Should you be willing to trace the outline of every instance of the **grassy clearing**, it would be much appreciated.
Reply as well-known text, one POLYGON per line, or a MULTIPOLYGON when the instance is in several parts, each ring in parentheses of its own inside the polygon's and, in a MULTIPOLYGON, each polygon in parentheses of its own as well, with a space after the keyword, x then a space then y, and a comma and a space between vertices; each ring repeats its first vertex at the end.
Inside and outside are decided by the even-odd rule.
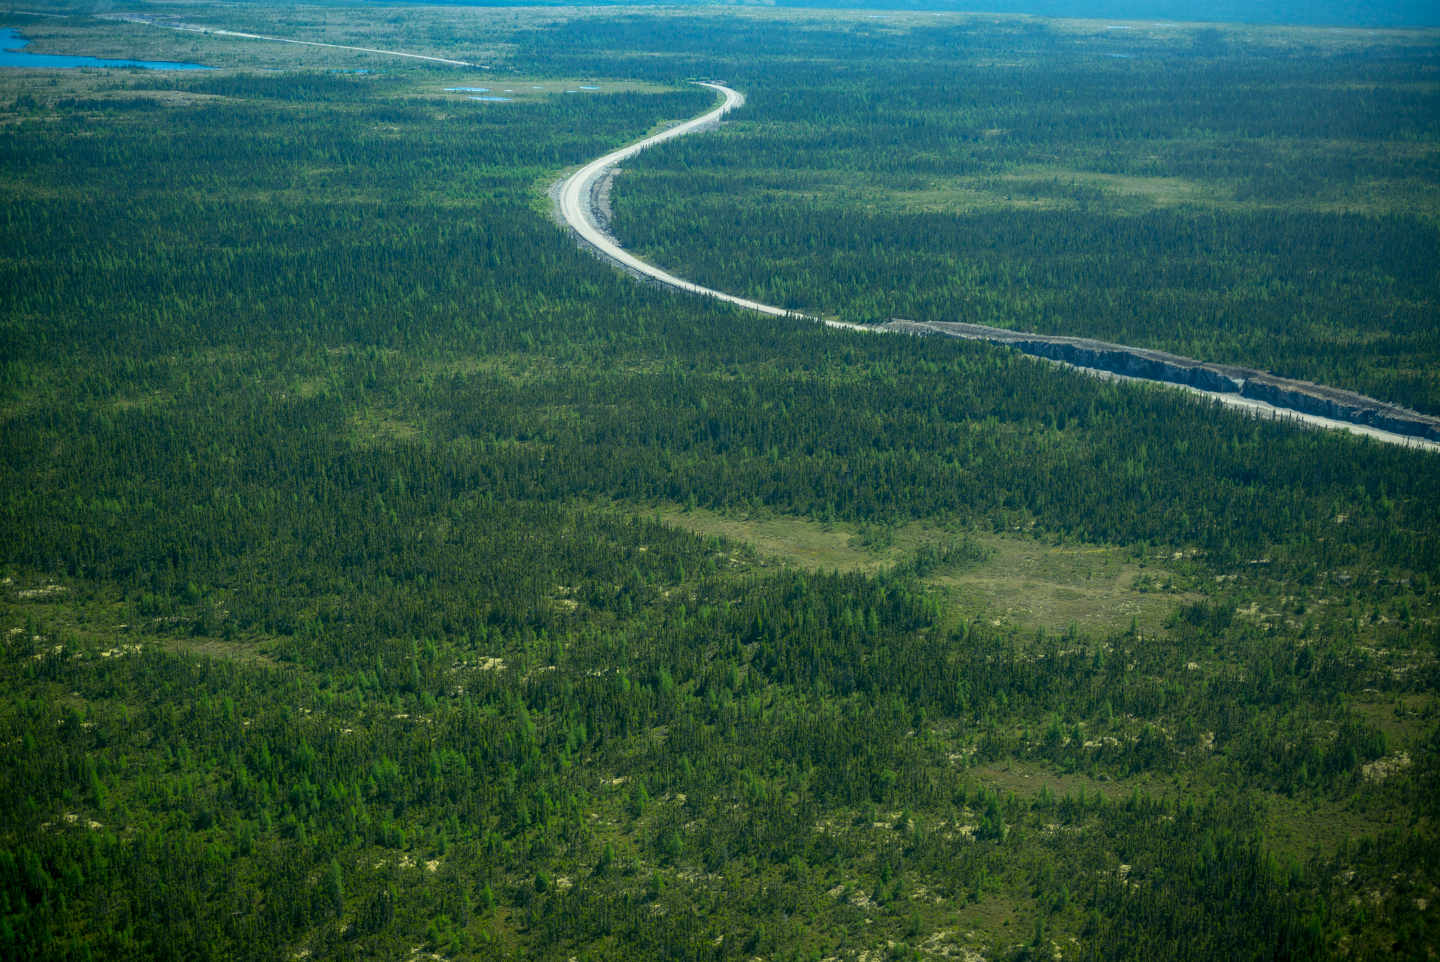
MULTIPOLYGON (((1073 622, 1079 629, 1099 633, 1129 628, 1133 621, 1146 633, 1158 629, 1178 602, 1198 600, 1200 594, 1180 590, 1180 581, 1153 559, 1138 559, 1122 549, 1086 544, 1046 545, 1027 537, 985 534, 976 536, 991 552, 989 560, 963 571, 939 574, 927 580, 944 594, 955 615, 1000 626, 1030 629, 1064 630, 1073 622)), ((865 530, 853 525, 790 517, 752 518, 673 506, 659 510, 661 519, 700 534, 721 536, 747 543, 772 562, 811 569, 875 572, 905 559, 924 543, 944 541, 951 535, 942 529, 917 525, 865 530)))
POLYGON ((1082 630, 1100 633, 1126 628, 1135 623, 1144 632, 1156 631, 1179 600, 1196 600, 1200 595, 1179 590, 1167 569, 1157 568, 1154 559, 1139 559, 1119 549, 1090 545, 1047 545, 1016 536, 989 536, 983 540, 995 552, 987 562, 968 570, 935 578, 932 583, 946 591, 955 609, 973 619, 982 619, 994 625, 1059 630, 1074 624, 1082 630))
MULTIPOLYGON (((1411 824, 1408 816, 1367 803, 1363 794, 1335 799, 1305 800, 1278 793, 1264 792, 1256 796, 1266 814, 1267 837, 1277 853, 1303 860, 1319 849, 1332 855, 1343 842, 1411 824)), ((1057 796, 1104 793, 1112 802, 1125 800, 1134 789, 1170 804, 1196 794, 1188 781, 1193 775, 1166 778, 1149 774, 1115 779, 1102 775, 1098 778, 1083 772, 1067 774, 1043 766, 1013 759, 975 767, 972 773, 980 785, 1003 796, 1013 793, 1023 799, 1037 798, 1046 787, 1057 796)))
POLYGON ((828 570, 873 572, 891 566, 900 555, 896 547, 879 553, 861 545, 856 526, 837 523, 824 523, 802 518, 779 516, 764 518, 729 516, 704 509, 669 506, 657 511, 662 520, 698 534, 724 537, 749 544, 758 553, 775 563, 813 570, 822 567, 828 570))
MULTIPOLYGON (((757 194, 774 201, 798 201, 832 208, 888 214, 968 214, 1001 211, 1073 210, 1104 211, 1118 215, 1137 215, 1154 209, 1182 207, 1235 213, 1268 210, 1350 213, 1440 215, 1440 189, 1422 180, 1362 180, 1348 185, 1344 191, 1328 190, 1280 199, 1237 198, 1236 184, 1220 179, 1209 182, 1182 177, 1114 174, 1085 169, 1089 160, 1081 155, 1073 164, 1021 169, 989 177, 938 177, 919 186, 888 185, 847 170, 793 172, 794 187, 779 187, 769 180, 753 188, 757 194)), ((1324 149, 1305 142, 1278 142, 1271 146, 1277 158, 1300 167, 1324 149)), ((1409 156, 1415 164, 1427 164, 1431 145, 1387 144, 1390 156, 1409 156)), ((745 137, 745 121, 736 120, 733 136, 745 137)))

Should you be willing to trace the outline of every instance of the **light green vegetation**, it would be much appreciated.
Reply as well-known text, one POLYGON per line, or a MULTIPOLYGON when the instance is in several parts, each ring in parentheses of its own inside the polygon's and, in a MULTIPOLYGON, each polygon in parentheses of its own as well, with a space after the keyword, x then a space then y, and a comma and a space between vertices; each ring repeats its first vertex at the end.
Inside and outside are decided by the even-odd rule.
POLYGON ((936 581, 949 590, 956 609, 993 624, 1031 630, 1042 627, 1058 632, 1073 624, 1087 632, 1118 632, 1132 623, 1147 631, 1157 630, 1170 617, 1178 602, 1195 602, 1202 597, 1195 592, 1193 579, 1168 570, 1153 558, 1137 558, 1128 550, 1082 545, 1045 545, 1019 538, 987 538, 995 553, 987 562, 936 581))
MULTIPOLYGON (((1184 177, 1136 176, 1056 166, 1039 166, 1004 174, 981 177, 941 177, 898 186, 876 185, 864 176, 833 172, 794 176, 791 186, 755 183, 765 196, 849 209, 904 213, 970 213, 983 211, 1104 210, 1116 214, 1137 215, 1153 208, 1181 207, 1230 212, 1278 210, 1342 213, 1361 211, 1386 214, 1416 214, 1433 219, 1440 211, 1440 189, 1430 178, 1399 182, 1362 182, 1352 185, 1343 196, 1305 195, 1276 200, 1237 196, 1237 188, 1184 177)), ((1416 162, 1433 162, 1430 147, 1419 147, 1416 162)))
MULTIPOLYGON (((1120 631, 1136 620, 1145 631, 1159 628, 1180 601, 1194 602, 1202 596, 1186 588, 1194 579, 1171 569, 1191 567, 1168 554, 1139 558, 1128 548, 1075 544, 1049 545, 1024 536, 970 535, 983 549, 983 557, 955 571, 928 577, 926 583, 943 592, 958 617, 984 620, 996 626, 1063 631, 1072 623, 1087 631, 1120 631)), ((748 544, 762 557, 811 570, 821 569, 873 573, 908 560, 922 544, 942 544, 954 534, 920 525, 870 526, 779 516, 756 518, 740 514, 722 515, 694 508, 661 510, 661 519, 702 535, 716 535, 748 544)))

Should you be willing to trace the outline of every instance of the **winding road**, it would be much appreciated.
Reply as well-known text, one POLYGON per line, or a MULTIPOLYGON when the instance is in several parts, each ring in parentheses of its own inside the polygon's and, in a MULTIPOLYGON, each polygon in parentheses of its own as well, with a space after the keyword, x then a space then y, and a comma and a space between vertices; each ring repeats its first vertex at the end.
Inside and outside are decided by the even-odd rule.
MULTIPOLYGON (((722 301, 765 314, 822 323, 827 326, 881 333, 947 333, 938 330, 924 331, 910 329, 930 326, 903 322, 877 326, 863 326, 809 315, 710 289, 685 280, 629 254, 595 219, 593 195, 596 182, 619 163, 658 143, 693 132, 713 128, 724 114, 744 103, 744 95, 719 83, 700 83, 724 96, 724 102, 711 111, 592 161, 561 183, 558 199, 558 213, 584 243, 600 255, 633 274, 640 275, 669 288, 722 301)), ((1141 384, 1161 384, 1199 396, 1259 418, 1279 419, 1313 428, 1345 430, 1387 443, 1440 452, 1439 442, 1277 406, 1251 398, 1179 384, 1124 376, 1112 372, 1065 364, 1063 365, 1093 376, 1141 384)))
MULTIPOLYGON (((631 273, 648 278, 663 286, 724 302, 769 315, 821 323, 826 326, 881 333, 951 333, 938 330, 924 331, 907 329, 944 326, 896 322, 881 326, 865 326, 817 317, 721 292, 686 281, 627 253, 594 218, 593 199, 595 181, 619 163, 656 144, 717 125, 723 115, 744 103, 744 95, 720 83, 700 82, 704 86, 724 96, 722 104, 704 114, 590 162, 559 184, 558 214, 594 252, 631 273)), ((1233 394, 1166 382, 1134 379, 1118 373, 1079 367, 1041 357, 1049 363, 1059 363, 1094 376, 1174 387, 1260 418, 1280 418, 1309 427, 1345 430, 1384 442, 1440 453, 1440 441, 1396 433, 1359 423, 1339 421, 1233 394)), ((100 19, 114 19, 253 40, 297 44, 410 58, 453 66, 487 67, 434 56, 274 37, 208 28, 181 22, 161 23, 154 15, 99 14, 100 19)))
MULTIPOLYGON (((585 166, 562 183, 558 200, 560 215, 588 245, 605 257, 632 272, 643 275, 667 287, 702 296, 710 297, 755 311, 775 316, 819 320, 797 312, 728 294, 688 282, 629 254, 594 219, 591 197, 595 182, 610 169, 621 162, 658 143, 718 124, 724 114, 744 103, 744 95, 720 84, 704 82, 699 84, 723 94, 724 102, 713 110, 631 145, 605 155, 585 166)), ((830 326, 859 327, 831 321, 830 326)))

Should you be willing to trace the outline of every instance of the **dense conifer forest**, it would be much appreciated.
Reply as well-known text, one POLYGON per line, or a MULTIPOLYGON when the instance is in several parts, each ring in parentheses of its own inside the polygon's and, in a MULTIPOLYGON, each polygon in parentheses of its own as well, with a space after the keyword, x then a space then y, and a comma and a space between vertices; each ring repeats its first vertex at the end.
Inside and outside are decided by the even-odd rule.
MULTIPOLYGON (((406 8, 404 34, 417 52, 498 51, 486 72, 207 37, 177 51, 223 68, 207 73, 16 71, 0 78, 0 947, 7 959, 176 959, 1428 959, 1436 953, 1440 472, 1433 454, 1241 416, 1160 388, 1101 382, 982 344, 887 336, 769 318, 638 284, 582 251, 554 221, 545 191, 568 169, 714 103, 686 78, 722 75, 751 99, 726 127, 647 153, 616 181, 616 230, 649 256, 702 282, 867 321, 901 313, 1107 336, 1309 376, 1435 409, 1434 37, 1418 33, 1343 43, 1316 32, 1210 30, 1151 40, 1141 64, 1114 57, 1105 30, 990 18, 886 24, 819 14, 521 14, 406 8), (1061 162, 1095 175, 1195 179, 1205 196, 1162 204, 1092 177, 1033 173, 1061 162), (456 87, 484 87, 511 100, 477 103, 456 87), (251 69, 260 49, 285 72, 251 69)), ((387 11, 342 36, 334 25, 358 11, 177 6, 211 25, 384 47, 387 11)), ((12 16, 4 22, 55 45, 181 43, 160 27, 12 16)))

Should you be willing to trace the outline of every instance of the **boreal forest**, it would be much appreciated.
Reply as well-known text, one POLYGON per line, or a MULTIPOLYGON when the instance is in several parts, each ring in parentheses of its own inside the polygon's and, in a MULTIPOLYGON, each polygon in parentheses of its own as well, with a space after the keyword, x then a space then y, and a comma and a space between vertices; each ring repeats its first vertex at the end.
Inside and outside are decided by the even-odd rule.
POLYGON ((1430 960, 1440 953, 1440 452, 1251 414, 1163 385, 1095 377, 986 343, 865 331, 894 317, 1089 337, 1268 370, 1440 414, 1440 32, 1118 22, 992 15, 711 7, 624 9, 149 3, 130 13, 44 3, 0 20, 32 54, 194 64, 211 69, 0 65, 0 957, 21 960, 967 960, 1430 960), (630 158, 606 186, 610 230, 632 252, 697 284, 858 326, 766 315, 637 280, 582 248, 558 217, 554 186, 583 163, 716 107, 717 78, 747 98, 719 124, 630 158))

